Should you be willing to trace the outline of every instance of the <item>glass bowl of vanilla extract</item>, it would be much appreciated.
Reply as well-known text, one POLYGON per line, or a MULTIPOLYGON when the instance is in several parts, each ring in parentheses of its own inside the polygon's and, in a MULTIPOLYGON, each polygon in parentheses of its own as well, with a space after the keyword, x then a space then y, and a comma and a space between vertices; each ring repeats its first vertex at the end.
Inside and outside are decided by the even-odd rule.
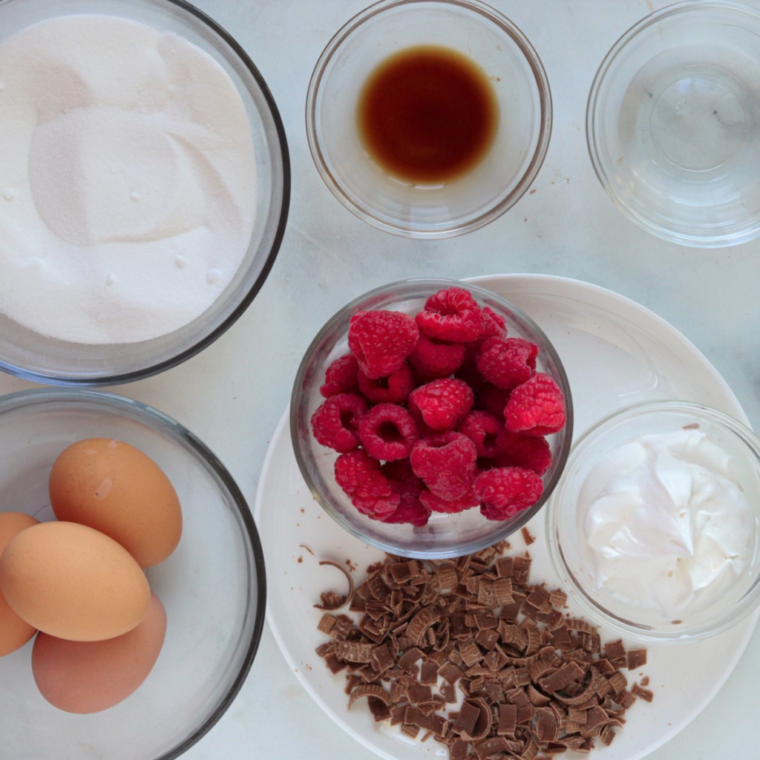
POLYGON ((326 185, 346 207, 364 221, 384 231, 411 238, 449 238, 480 228, 502 215, 526 193, 544 162, 551 134, 552 107, 549 83, 542 64, 530 42, 512 21, 479 0, 382 0, 353 17, 336 33, 320 56, 310 81, 306 107, 307 136, 314 161, 326 185))

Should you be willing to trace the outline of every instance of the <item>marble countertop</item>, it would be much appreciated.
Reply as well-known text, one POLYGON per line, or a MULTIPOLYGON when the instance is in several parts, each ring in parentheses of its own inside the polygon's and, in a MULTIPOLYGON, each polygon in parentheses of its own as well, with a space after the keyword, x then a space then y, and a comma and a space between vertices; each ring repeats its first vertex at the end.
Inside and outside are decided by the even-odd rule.
MULTIPOLYGON (((203 354, 158 377, 115 389, 169 413, 203 439, 226 464, 252 505, 268 441, 288 401, 292 379, 305 348, 322 323, 347 301, 385 282, 412 276, 464 277, 495 273, 546 273, 581 279, 612 289, 648 307, 677 327, 707 355, 733 388, 755 427, 760 428, 758 325, 760 321, 760 241, 732 249, 704 251, 682 248, 653 238, 626 220, 606 197, 595 176, 587 153, 584 126, 587 93, 598 65, 617 37, 644 14, 669 3, 658 0, 490 0, 525 32, 542 58, 551 84, 555 109, 553 133, 548 155, 533 188, 510 212, 484 229, 458 239, 436 242, 407 241, 375 231, 345 210, 324 186, 310 158, 304 127, 304 101, 311 70, 324 45, 341 24, 366 4, 366 0, 196 0, 197 4, 236 36, 261 70, 279 106, 289 139, 293 172, 293 188, 290 221, 278 259, 263 290, 239 322, 203 354)), ((185 756, 190 760, 242 760, 250 757, 371 759, 375 756, 333 725, 298 683, 266 629, 256 661, 242 691, 220 723, 185 756)), ((754 725, 737 706, 753 702, 760 668, 760 633, 756 633, 737 670, 701 717, 650 758, 654 760, 755 756, 754 725)), ((24 381, 1 376, 0 394, 29 387, 24 381)))

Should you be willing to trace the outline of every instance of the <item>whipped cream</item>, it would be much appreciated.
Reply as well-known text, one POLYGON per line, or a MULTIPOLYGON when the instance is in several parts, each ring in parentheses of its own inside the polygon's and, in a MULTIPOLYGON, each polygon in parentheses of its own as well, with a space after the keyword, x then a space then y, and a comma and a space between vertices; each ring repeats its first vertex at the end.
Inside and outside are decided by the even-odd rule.
POLYGON ((733 459, 701 431, 685 430, 640 437, 610 452, 594 466, 583 485, 579 499, 580 523, 593 561, 596 583, 621 601, 656 610, 675 620, 686 612, 709 607, 734 584, 747 569, 754 555, 757 527, 753 510, 740 484, 733 459))

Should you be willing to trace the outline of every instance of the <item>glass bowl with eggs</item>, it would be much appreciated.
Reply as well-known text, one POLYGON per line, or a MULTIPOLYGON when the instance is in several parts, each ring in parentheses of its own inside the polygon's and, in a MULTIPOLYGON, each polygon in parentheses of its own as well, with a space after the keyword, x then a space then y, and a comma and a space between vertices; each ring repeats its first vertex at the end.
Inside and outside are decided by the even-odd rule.
POLYGON ((184 0, 0 0, 0 99, 4 115, 0 135, 0 369, 32 381, 58 385, 94 386, 134 381, 175 366, 208 346, 241 316, 265 282, 283 238, 291 193, 287 142, 277 107, 261 74, 241 46, 213 20, 184 0))
POLYGON ((542 508, 562 474, 572 438, 573 411, 570 387, 560 358, 544 332, 528 315, 494 293, 467 283, 442 279, 421 279, 396 282, 370 292, 349 303, 325 324, 305 353, 294 384, 290 410, 291 438, 301 474, 318 503, 339 525, 363 541, 395 555, 424 559, 455 558, 491 546, 520 529, 542 508))
POLYGON ((154 760, 178 757, 209 731, 233 701, 251 668, 263 629, 266 589, 263 554, 254 522, 240 490, 216 457, 191 433, 163 414, 132 400, 96 391, 32 390, 0 398, 0 496, 0 732, 17 760, 56 760, 88 753, 111 760, 154 760))
POLYGON ((695 403, 668 401, 634 405, 599 422, 574 445, 562 478, 546 509, 546 525, 551 560, 568 593, 584 613, 616 635, 648 643, 679 644, 720 634, 754 612, 760 603, 760 553, 758 549, 758 527, 760 519, 760 440, 749 428, 724 413, 695 403))

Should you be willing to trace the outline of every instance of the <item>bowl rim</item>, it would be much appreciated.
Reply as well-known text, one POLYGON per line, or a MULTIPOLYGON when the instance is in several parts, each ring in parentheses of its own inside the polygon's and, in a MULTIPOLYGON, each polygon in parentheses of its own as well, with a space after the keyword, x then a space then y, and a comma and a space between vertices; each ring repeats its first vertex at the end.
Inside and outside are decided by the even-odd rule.
POLYGON ((618 210, 631 221, 658 238, 684 246, 699 248, 723 248, 750 242, 760 236, 760 223, 739 232, 708 236, 682 233, 659 225, 627 204, 618 193, 601 157, 599 138, 596 121, 600 102, 600 91, 613 64, 619 55, 633 39, 653 25, 667 18, 688 12, 708 10, 727 10, 760 20, 760 12, 751 6, 729 0, 683 0, 650 13, 633 24, 614 42, 597 69, 589 91, 586 109, 586 141, 588 153, 595 173, 603 189, 618 210))
POLYGON ((574 408, 570 383, 563 363, 552 342, 536 322, 521 309, 497 293, 465 281, 437 278, 412 278, 393 282, 364 293, 341 308, 324 324, 306 350, 299 366, 293 386, 289 410, 289 423, 292 446, 301 476, 315 500, 329 516, 350 534, 364 542, 393 555, 424 560, 454 558, 474 553, 495 544, 520 530, 545 507, 555 489, 559 485, 571 451, 574 425, 574 408), (299 431, 298 412, 303 383, 311 357, 326 335, 351 312, 367 301, 384 294, 391 294, 401 286, 409 285, 424 286, 430 290, 430 295, 443 288, 454 287, 465 289, 477 298, 486 297, 502 303, 528 325, 543 341, 543 348, 556 366, 562 390, 565 397, 566 421, 563 444, 553 460, 558 463, 550 482, 544 484, 542 496, 537 503, 521 512, 508 524, 499 522, 502 527, 487 538, 470 542, 462 547, 448 550, 409 551, 363 534, 333 508, 312 479, 299 444, 299 431))
POLYGON ((305 107, 305 121, 308 144, 313 161, 324 183, 338 200, 358 218, 381 231, 411 239, 444 239, 458 236, 480 229, 503 215, 521 199, 534 181, 544 162, 551 139, 553 123, 553 108, 550 84, 543 64, 535 48, 519 27, 502 13, 481 0, 379 0, 360 11, 343 24, 331 38, 318 58, 309 82, 305 107), (467 223, 429 230, 414 229, 383 221, 355 202, 345 193, 339 177, 329 171, 317 134, 316 105, 326 67, 346 39, 367 21, 398 7, 428 4, 426 3, 455 6, 477 13, 502 29, 517 45, 532 72, 540 104, 540 121, 537 132, 538 138, 530 163, 511 193, 493 208, 482 213, 467 223))
MULTIPOLYGON (((675 645, 705 639, 729 630, 754 612, 760 604, 760 573, 741 601, 724 613, 712 623, 704 623, 693 628, 672 632, 652 630, 625 620, 608 611, 586 591, 565 562, 558 535, 558 522, 561 509, 560 498, 565 481, 564 476, 548 501, 545 512, 545 528, 549 556, 552 568, 570 597, 590 619, 609 630, 615 635, 649 644, 675 645)), ((760 439, 751 428, 732 416, 705 404, 673 399, 634 404, 609 414, 595 423, 573 444, 565 469, 573 464, 580 448, 608 425, 627 418, 654 412, 682 411, 721 426, 745 439, 756 451, 760 459, 760 439)))
POLYGON ((236 698, 249 673, 261 641, 265 619, 267 587, 264 553, 256 525, 246 500, 231 474, 215 454, 194 434, 177 421, 155 408, 133 399, 102 391, 56 388, 42 388, 25 390, 0 396, 0 417, 7 412, 41 404, 67 402, 73 404, 84 402, 99 404, 120 411, 129 411, 157 425, 167 435, 171 434, 182 439, 217 476, 229 493, 243 521, 252 550, 256 574, 256 607, 251 638, 240 671, 216 708, 200 727, 194 729, 188 737, 175 747, 156 758, 156 760, 174 760, 182 755, 199 741, 214 727, 236 698))
MULTIPOLYGON (((273 95, 263 76, 246 51, 227 30, 207 14, 185 0, 161 0, 195 17, 226 43, 254 78, 268 107, 275 128, 282 167, 282 199, 275 235, 263 266, 255 281, 240 302, 224 321, 211 332, 183 351, 146 367, 115 375, 99 374, 84 378, 63 376, 27 369, 0 359, 0 371, 30 381, 54 386, 83 388, 125 384, 154 376, 183 363, 205 349, 225 333, 246 311, 267 280, 282 244, 288 220, 291 196, 292 175, 288 143, 284 125, 273 95)), ((5 3, 12 0, 0 0, 0 11, 5 3)))

